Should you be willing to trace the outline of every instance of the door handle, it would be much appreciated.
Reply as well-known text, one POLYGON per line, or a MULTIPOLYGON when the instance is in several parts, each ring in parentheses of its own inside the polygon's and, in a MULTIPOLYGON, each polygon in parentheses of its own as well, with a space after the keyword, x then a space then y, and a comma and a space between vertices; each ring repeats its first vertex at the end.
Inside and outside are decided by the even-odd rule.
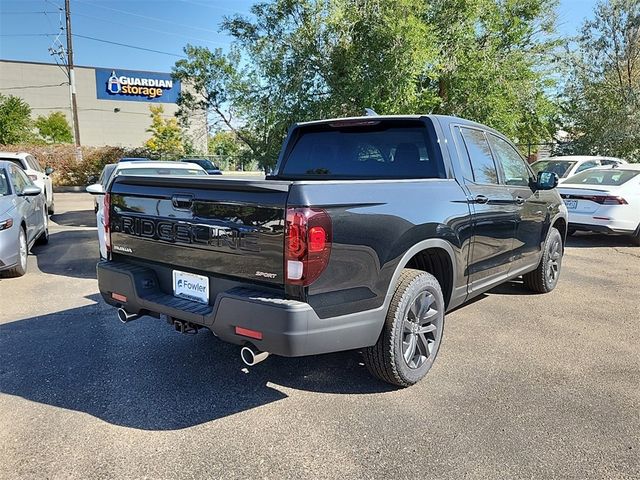
POLYGON ((483 195, 476 195, 474 199, 472 199, 472 203, 479 204, 487 204, 489 201, 488 197, 487 197, 483 195))
POLYGON ((516 197, 515 198, 515 203, 519 205, 522 205, 525 201, 525 200, 523 197, 519 196, 516 197))

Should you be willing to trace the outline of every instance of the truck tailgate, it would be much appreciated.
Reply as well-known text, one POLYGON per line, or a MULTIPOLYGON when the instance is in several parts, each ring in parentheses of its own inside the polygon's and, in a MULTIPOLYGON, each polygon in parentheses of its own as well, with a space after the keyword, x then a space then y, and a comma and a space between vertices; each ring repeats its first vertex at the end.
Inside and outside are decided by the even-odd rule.
POLYGON ((290 182, 280 181, 216 179, 209 177, 156 177, 122 176, 115 179, 110 190, 110 211, 111 247, 113 253, 166 264, 204 275, 213 274, 283 285, 283 270, 285 211, 290 182))

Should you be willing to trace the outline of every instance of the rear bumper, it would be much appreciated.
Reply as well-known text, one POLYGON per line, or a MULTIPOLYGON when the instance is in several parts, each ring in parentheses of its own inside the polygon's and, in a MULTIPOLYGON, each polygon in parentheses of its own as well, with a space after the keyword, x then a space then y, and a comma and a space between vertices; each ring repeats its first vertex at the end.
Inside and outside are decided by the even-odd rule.
POLYGON ((205 305, 175 297, 160 290, 158 279, 153 269, 123 262, 101 261, 97 266, 100 292, 106 302, 112 306, 125 308, 130 313, 157 316, 165 316, 207 327, 223 341, 240 345, 251 343, 261 350, 284 356, 305 356, 366 347, 375 344, 380 333, 384 319, 384 308, 338 317, 320 319, 308 303, 285 299, 265 290, 247 286, 237 286, 217 294, 213 305, 205 305), (235 326, 261 332, 261 340, 235 334, 235 326), (113 300, 112 293, 126 296, 126 302, 113 300))
POLYGON ((623 229, 618 225, 607 225, 605 220, 604 222, 598 223, 589 223, 569 222, 569 228, 574 229, 580 231, 587 231, 608 234, 625 234, 627 235, 634 234, 635 230, 628 230, 626 224, 623 229))

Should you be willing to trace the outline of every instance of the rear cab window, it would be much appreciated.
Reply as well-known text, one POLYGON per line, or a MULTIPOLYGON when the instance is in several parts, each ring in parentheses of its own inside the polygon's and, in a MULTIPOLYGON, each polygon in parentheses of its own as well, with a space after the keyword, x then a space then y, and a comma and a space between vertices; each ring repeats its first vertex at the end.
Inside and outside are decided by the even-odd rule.
POLYGON ((420 120, 407 120, 385 119, 383 120, 341 120, 335 122, 301 126, 294 133, 293 144, 285 154, 278 177, 286 179, 404 179, 447 178, 440 150, 431 123, 420 120))

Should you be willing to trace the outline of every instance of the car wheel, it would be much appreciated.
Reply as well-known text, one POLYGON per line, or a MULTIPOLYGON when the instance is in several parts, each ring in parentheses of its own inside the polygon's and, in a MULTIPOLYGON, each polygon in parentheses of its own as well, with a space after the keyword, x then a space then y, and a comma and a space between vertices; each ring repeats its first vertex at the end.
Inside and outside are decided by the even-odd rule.
POLYGON ((561 268, 563 253, 563 247, 561 233, 553 226, 550 231, 544 246, 543 256, 536 270, 523 275, 524 285, 531 290, 538 293, 547 293, 553 290, 557 284, 559 277, 561 268))
POLYGON ((632 237, 632 243, 636 246, 640 246, 640 224, 632 237))
POLYGON ((376 344, 364 350, 364 362, 369 371, 378 378, 386 382, 397 386, 406 387, 413 385, 423 378, 431 368, 439 350, 444 327, 444 300, 440 284, 431 274, 418 270, 404 269, 401 275, 390 305, 381 334, 376 344))
POLYGON ((40 245, 44 245, 48 244, 49 240, 49 236, 48 221, 49 219, 47 214, 47 210, 46 205, 43 209, 43 214, 44 230, 43 232, 38 239, 37 242, 40 245))
POLYGON ((28 247, 27 245, 26 234, 24 228, 20 228, 18 242, 19 257, 19 261, 17 265, 11 269, 6 271, 5 275, 9 277, 19 277, 25 275, 27 268, 28 247))

